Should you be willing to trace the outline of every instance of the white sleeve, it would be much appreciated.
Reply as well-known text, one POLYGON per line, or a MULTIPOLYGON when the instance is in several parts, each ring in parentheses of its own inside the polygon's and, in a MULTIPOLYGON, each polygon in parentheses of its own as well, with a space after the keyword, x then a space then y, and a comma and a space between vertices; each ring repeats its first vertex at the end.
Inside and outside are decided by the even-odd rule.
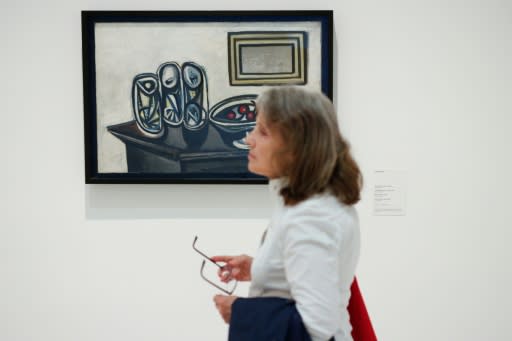
POLYGON ((293 207, 285 217, 284 224, 283 252, 286 277, 290 287, 292 296, 305 325, 313 340, 327 340, 331 338, 339 327, 342 319, 340 310, 341 290, 338 286, 339 271, 338 262, 338 248, 339 242, 337 236, 338 230, 334 221, 320 209, 313 207, 293 207))

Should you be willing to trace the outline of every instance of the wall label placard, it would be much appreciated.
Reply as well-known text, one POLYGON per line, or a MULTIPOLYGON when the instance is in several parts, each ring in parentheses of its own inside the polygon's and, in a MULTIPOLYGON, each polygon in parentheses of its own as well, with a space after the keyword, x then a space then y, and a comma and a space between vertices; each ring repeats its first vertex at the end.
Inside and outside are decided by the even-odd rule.
POLYGON ((374 185, 374 216, 401 216, 406 215, 406 177, 407 173, 404 171, 399 171, 379 170, 374 173, 375 178, 374 185))

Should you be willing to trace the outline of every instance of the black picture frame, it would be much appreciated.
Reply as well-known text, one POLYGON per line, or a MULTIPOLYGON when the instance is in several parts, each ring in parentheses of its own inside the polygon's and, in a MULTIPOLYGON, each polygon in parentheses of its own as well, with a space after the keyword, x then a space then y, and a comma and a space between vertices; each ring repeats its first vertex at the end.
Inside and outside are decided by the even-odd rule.
POLYGON ((306 11, 82 11, 82 31, 85 167, 85 183, 189 183, 220 184, 263 184, 268 180, 247 171, 247 148, 242 137, 252 126, 255 113, 254 101, 260 87, 287 84, 306 85, 317 87, 332 100, 333 84, 333 13, 330 9, 306 11), (269 61, 281 58, 280 67, 275 67, 269 61), (258 54, 272 56, 266 59, 258 54))

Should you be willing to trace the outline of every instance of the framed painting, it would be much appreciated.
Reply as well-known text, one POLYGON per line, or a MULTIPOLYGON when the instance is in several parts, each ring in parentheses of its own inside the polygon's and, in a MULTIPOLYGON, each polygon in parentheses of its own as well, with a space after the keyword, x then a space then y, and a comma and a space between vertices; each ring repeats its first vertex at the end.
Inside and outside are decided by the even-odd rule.
POLYGON ((285 85, 302 86, 320 90, 332 99, 332 69, 333 15, 331 11, 82 11, 83 88, 84 92, 85 170, 85 183, 266 183, 266 178, 248 172, 247 165, 248 147, 244 139, 255 125, 257 96, 266 87, 285 85))

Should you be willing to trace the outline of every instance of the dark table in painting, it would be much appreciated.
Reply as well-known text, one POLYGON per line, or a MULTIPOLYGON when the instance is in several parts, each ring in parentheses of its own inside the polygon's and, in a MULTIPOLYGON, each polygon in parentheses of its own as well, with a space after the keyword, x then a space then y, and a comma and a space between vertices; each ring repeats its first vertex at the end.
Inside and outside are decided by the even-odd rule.
POLYGON ((128 172, 132 173, 234 173, 239 172, 244 173, 248 172, 247 165, 247 159, 248 151, 232 146, 215 127, 209 125, 201 132, 190 132, 180 128, 168 127, 165 135, 156 139, 145 135, 138 127, 135 121, 131 121, 107 127, 108 131, 121 140, 126 145, 128 172))

